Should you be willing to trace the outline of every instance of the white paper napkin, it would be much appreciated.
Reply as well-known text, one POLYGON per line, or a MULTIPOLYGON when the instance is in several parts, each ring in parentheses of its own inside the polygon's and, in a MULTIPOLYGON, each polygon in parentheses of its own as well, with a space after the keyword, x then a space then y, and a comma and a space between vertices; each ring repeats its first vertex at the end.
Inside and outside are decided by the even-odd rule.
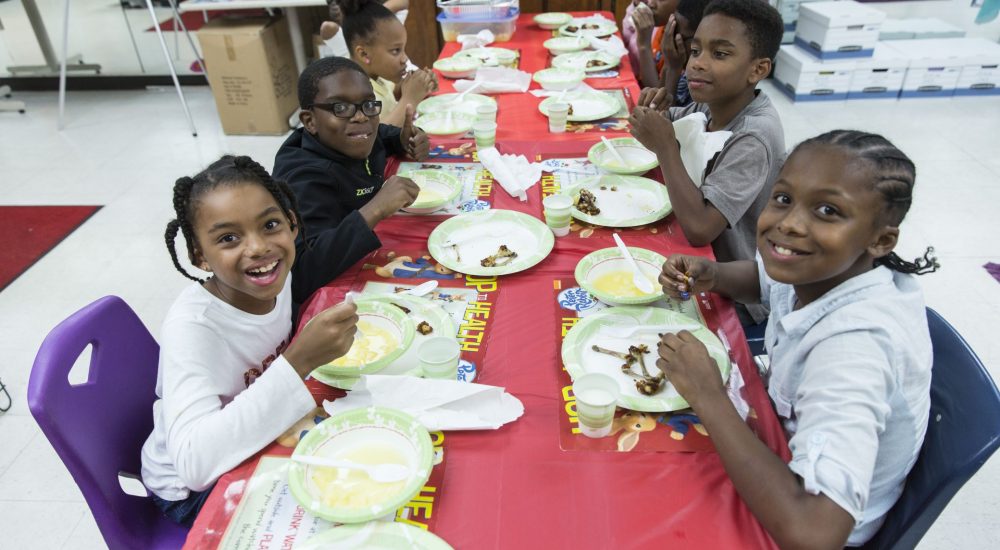
MULTIPOLYGON (((564 91, 556 90, 551 90, 540 89, 536 90, 532 90, 529 92, 537 97, 542 97, 559 96, 564 93, 564 91)), ((577 93, 591 91, 595 89, 584 82, 582 82, 576 86, 565 91, 567 95, 571 93, 577 93)))
POLYGON ((618 58, 622 57, 628 53, 627 49, 624 45, 622 39, 615 35, 612 35, 605 40, 593 36, 589 36, 588 39, 590 45, 593 49, 606 52, 618 58))
POLYGON ((462 45, 462 50, 486 46, 494 42, 495 37, 493 33, 487 29, 483 29, 474 35, 459 35, 456 40, 462 45))
POLYGON ((478 150, 478 159, 507 193, 523 202, 527 201, 526 191, 541 178, 542 168, 541 163, 531 163, 522 155, 502 155, 493 147, 478 150))
POLYGON ((364 375, 346 397, 324 402, 323 407, 330 415, 354 409, 375 406, 397 409, 413 416, 429 430, 478 430, 495 429, 520 417, 524 411, 523 403, 500 387, 449 380, 427 379, 405 376, 364 375))
POLYGON ((465 91, 475 83, 481 83, 476 91, 480 93, 514 93, 527 91, 530 84, 532 75, 526 72, 506 67, 480 67, 477 71, 475 80, 460 79, 455 81, 454 86, 456 91, 461 92, 465 91))
POLYGON ((704 113, 696 112, 673 122, 676 138, 680 145, 680 153, 682 161, 691 180, 699 188, 703 183, 707 164, 724 146, 726 142, 733 133, 729 131, 722 131, 710 132, 706 131, 707 119, 704 113))

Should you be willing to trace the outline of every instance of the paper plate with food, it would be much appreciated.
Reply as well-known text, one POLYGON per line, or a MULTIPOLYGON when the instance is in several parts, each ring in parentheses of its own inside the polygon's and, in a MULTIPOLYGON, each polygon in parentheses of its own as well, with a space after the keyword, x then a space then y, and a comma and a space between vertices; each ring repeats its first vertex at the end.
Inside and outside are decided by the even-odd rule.
POLYGON ((488 96, 469 92, 461 97, 461 101, 458 101, 460 93, 448 93, 431 96, 420 102, 417 106, 417 114, 422 116, 427 114, 447 112, 460 113, 464 113, 475 117, 477 107, 486 104, 496 104, 496 100, 488 96))
POLYGON ((312 376, 345 377, 356 376, 380 371, 397 359, 409 348, 413 341, 416 328, 414 322, 409 316, 396 306, 383 300, 362 296, 355 300, 359 320, 357 324, 358 333, 349 351, 343 356, 314 370, 312 376))
POLYGON ((433 68, 440 72, 444 76, 451 79, 470 78, 475 75, 481 63, 477 58, 466 56, 454 56, 437 60, 433 64, 433 68))
POLYGON ((618 29, 615 23, 606 19, 577 19, 569 22, 559 27, 558 32, 563 35, 568 36, 585 36, 604 37, 614 34, 618 29))
MULTIPOLYGON (((412 343, 390 363, 378 370, 379 375, 394 375, 411 374, 418 366, 417 351, 424 340, 437 336, 454 336, 457 331, 453 319, 441 305, 425 298, 398 293, 396 294, 363 294, 360 301, 370 301, 383 303, 397 309, 409 318, 412 323, 412 343)), ((357 372, 343 372, 335 373, 321 367, 310 374, 313 378, 330 386, 347 390, 351 389, 363 373, 357 372)))
POLYGON ((552 66, 562 68, 574 68, 581 69, 588 73, 604 71, 617 67, 620 63, 620 58, 603 51, 578 51, 576 52, 566 53, 553 57, 552 66))
POLYGON ((686 408, 690 406, 655 365, 660 334, 687 330, 704 343, 720 370, 720 378, 727 381, 731 367, 727 351, 718 337, 707 328, 684 314, 662 308, 635 306, 623 306, 610 308, 582 318, 569 331, 563 341, 561 358, 572 379, 593 372, 605 374, 617 380, 621 389, 618 405, 635 411, 652 412, 667 412, 686 408))
POLYGON ((348 524, 336 526, 311 537, 303 543, 295 545, 296 550, 363 549, 368 550, 452 550, 451 546, 441 538, 427 530, 403 522, 392 522, 374 521, 362 524, 348 524))
POLYGON ((361 523, 392 514, 419 492, 431 474, 433 449, 428 431, 412 417, 400 411, 377 407, 369 407, 336 414, 318 424, 303 437, 294 450, 288 470, 288 483, 292 494, 302 507, 314 515, 336 523, 361 523), (347 462, 367 469, 318 464, 325 461, 347 462), (371 468, 391 474, 382 476, 371 468))
POLYGON ((508 210, 490 210, 462 214, 444 221, 433 230, 428 241, 429 252, 437 262, 457 272, 478 276, 504 275, 523 271, 541 262, 552 250, 554 243, 552 231, 542 222, 530 215, 508 210))
POLYGON ((600 120, 611 116, 621 110, 622 105, 618 99, 601 91, 586 90, 584 91, 573 91, 549 97, 540 102, 539 111, 547 117, 549 106, 555 103, 567 103, 570 107, 566 120, 577 122, 600 120))
POLYGON ((509 49, 496 47, 479 47, 462 50, 454 54, 453 57, 470 57, 479 61, 483 67, 488 67, 501 66, 515 68, 518 55, 517 51, 509 49))
POLYGON ((561 36, 546 40, 543 45, 552 55, 556 56, 562 54, 575 52, 584 50, 589 47, 589 41, 583 37, 575 37, 561 36))
POLYGON ((409 206, 402 208, 403 211, 419 214, 426 214, 434 212, 454 202, 461 194, 463 187, 461 181, 453 175, 440 170, 423 169, 421 170, 412 170, 398 175, 412 179, 418 185, 420 191, 415 201, 409 206))
POLYGON ((672 211, 669 195, 664 185, 652 179, 635 176, 613 175, 600 175, 577 180, 562 191, 574 199, 574 204, 570 214, 575 218, 588 224, 610 227, 634 227, 653 223, 669 215, 672 211))
POLYGON ((632 175, 642 175, 659 165, 658 159, 654 153, 646 148, 633 137, 622 137, 608 140, 620 156, 621 160, 611 151, 603 141, 595 144, 588 152, 588 158, 591 163, 603 169, 617 174, 632 175))
POLYGON ((472 127, 476 120, 476 115, 460 110, 456 107, 455 111, 432 112, 421 115, 413 122, 414 126, 421 128, 428 134, 440 137, 453 138, 464 136, 472 127))
POLYGON ((632 305, 649 304, 664 297, 658 278, 666 258, 660 254, 643 248, 628 247, 642 274, 653 285, 653 292, 649 293, 644 292, 637 287, 633 279, 633 272, 620 250, 614 247, 595 251, 583 257, 577 265, 574 274, 577 284, 596 298, 611 305, 632 305))

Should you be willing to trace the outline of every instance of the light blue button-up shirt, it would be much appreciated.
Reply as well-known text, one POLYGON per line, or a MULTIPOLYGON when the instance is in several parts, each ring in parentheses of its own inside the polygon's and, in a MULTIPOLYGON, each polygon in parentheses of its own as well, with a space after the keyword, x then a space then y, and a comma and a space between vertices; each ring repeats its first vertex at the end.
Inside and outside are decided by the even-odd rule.
POLYGON ((927 426, 932 353, 921 287, 914 277, 879 267, 850 279, 797 311, 794 287, 769 280, 758 255, 762 301, 772 309, 764 340, 770 359, 768 392, 789 436, 792 459, 788 467, 803 479, 805 489, 812 494, 823 493, 854 517, 856 524, 847 545, 860 545, 873 536, 902 491, 904 480, 918 455, 927 426))

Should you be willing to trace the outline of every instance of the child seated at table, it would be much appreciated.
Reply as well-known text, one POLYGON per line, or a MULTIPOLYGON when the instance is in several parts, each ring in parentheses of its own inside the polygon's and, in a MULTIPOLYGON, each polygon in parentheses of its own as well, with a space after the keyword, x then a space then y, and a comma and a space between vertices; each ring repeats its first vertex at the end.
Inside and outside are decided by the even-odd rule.
POLYGON ((695 292, 714 291, 745 302, 760 300, 772 307, 765 340, 770 360, 768 392, 790 438, 791 462, 787 465, 756 437, 730 402, 717 367, 704 346, 688 332, 663 335, 657 365, 694 410, 709 433, 729 477, 749 508, 781 548, 837 548, 861 545, 874 535, 903 489, 905 478, 917 459, 928 422, 932 351, 921 287, 912 275, 935 271, 937 264, 930 254, 908 263, 892 252, 899 239, 899 226, 911 205, 915 174, 914 163, 883 137, 858 131, 836 130, 800 143, 785 163, 757 225, 757 261, 714 262, 698 257, 673 255, 665 264, 660 280, 666 293, 682 299, 695 292))
POLYGON ((641 87, 661 87, 661 74, 665 65, 664 49, 666 25, 678 6, 678 0, 632 0, 623 19, 623 34, 629 54, 629 59, 634 73, 641 87))
MULTIPOLYGON (((695 246, 712 245, 716 258, 721 261, 744 260, 754 258, 756 220, 767 201, 768 191, 780 168, 785 151, 783 132, 777 111, 764 93, 755 88, 769 74, 783 34, 783 24, 778 11, 762 0, 714 0, 705 9, 705 14, 692 40, 690 57, 686 67, 690 92, 695 102, 685 108, 672 108, 660 114, 669 103, 665 89, 644 89, 629 121, 633 136, 657 155, 675 215, 688 241, 695 246), (729 130, 733 133, 719 153, 710 163, 702 182, 692 181, 683 165, 672 122, 695 112, 706 114, 708 131, 729 130)), ((758 304, 738 308, 743 324, 762 322, 767 316, 767 309, 758 304)))
POLYGON ((672 98, 672 107, 685 107, 693 102, 690 94, 684 69, 688 61, 691 44, 695 33, 703 16, 708 0, 680 0, 674 13, 667 22, 662 48, 665 61, 660 76, 661 85, 666 89, 667 98, 672 98))
POLYGON ((412 125, 413 109, 409 108, 402 129, 380 123, 381 104, 376 98, 366 74, 357 64, 347 58, 331 57, 312 62, 299 77, 298 89, 302 127, 293 131, 277 152, 274 165, 275 177, 288 183, 298 200, 302 214, 302 223, 309 228, 309 239, 300 233, 296 243, 298 257, 293 274, 293 299, 297 305, 303 303, 315 289, 324 285, 381 245, 373 229, 379 222, 415 200, 420 190, 410 179, 397 176, 384 177, 388 154, 404 154, 417 161, 428 157, 429 144, 426 134, 412 125))
MULTIPOLYGON (((336 56, 345 57, 351 57, 344 38, 344 33, 340 32, 343 21, 343 11, 337 0, 327 0, 328 14, 327 20, 320 25, 320 36, 324 43, 320 50, 320 57, 336 56)), ((382 0, 382 4, 388 9, 395 14, 400 21, 404 22, 408 8, 409 0, 382 0)))
POLYGON ((173 520, 190 527, 217 479, 266 446, 317 405, 302 381, 313 369, 345 354, 352 344, 358 318, 354 304, 341 304, 323 312, 292 341, 290 271, 296 259, 295 234, 303 232, 294 197, 286 184, 273 180, 263 167, 247 157, 226 156, 193 178, 182 177, 174 184, 173 201, 176 218, 168 223, 164 239, 175 267, 195 283, 184 289, 171 307, 162 326, 153 431, 141 449, 142 479, 157 505, 173 520), (204 281, 188 273, 179 261, 174 239, 182 232, 191 264, 212 275, 204 281))
POLYGON ((341 0, 341 6, 344 12, 343 32, 352 59, 363 67, 369 77, 378 100, 382 102, 384 111, 383 122, 401 127, 405 120, 408 106, 415 108, 417 104, 437 89, 437 80, 432 70, 426 68, 408 72, 407 65, 409 60, 405 52, 407 34, 404 26, 387 7, 376 0, 341 0))

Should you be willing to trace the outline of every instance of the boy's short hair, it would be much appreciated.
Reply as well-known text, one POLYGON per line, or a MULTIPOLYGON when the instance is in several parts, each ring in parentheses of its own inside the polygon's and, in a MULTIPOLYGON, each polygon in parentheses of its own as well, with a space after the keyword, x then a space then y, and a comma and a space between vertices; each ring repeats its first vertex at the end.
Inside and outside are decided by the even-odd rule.
POLYGON ((676 13, 688 20, 690 27, 696 29, 699 25, 704 13, 706 6, 710 0, 680 0, 676 9, 676 13))
POLYGON ((306 109, 309 105, 313 104, 318 93, 318 83, 324 78, 346 70, 358 71, 368 81, 368 76, 360 65, 350 59, 341 57, 325 57, 317 60, 309 64, 299 77, 298 84, 298 98, 301 109, 306 109))
POLYGON ((779 50, 784 30, 784 24, 778 11, 763 0, 712 0, 705 8, 703 17, 715 14, 725 15, 739 21, 745 26, 754 58, 767 58, 773 60, 779 50))

